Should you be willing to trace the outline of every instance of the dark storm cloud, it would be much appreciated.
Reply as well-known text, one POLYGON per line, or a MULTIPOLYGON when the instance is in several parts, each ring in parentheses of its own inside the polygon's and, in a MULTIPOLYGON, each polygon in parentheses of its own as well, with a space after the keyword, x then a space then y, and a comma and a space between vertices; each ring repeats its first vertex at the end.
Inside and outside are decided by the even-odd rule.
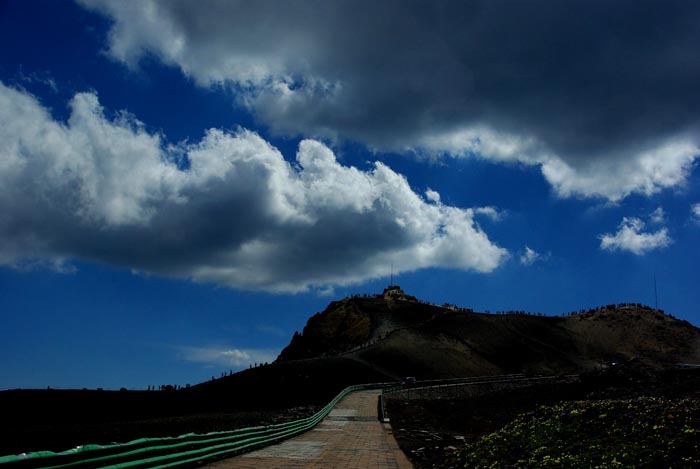
POLYGON ((110 15, 115 22, 110 34, 110 54, 134 67, 144 53, 153 53, 166 63, 178 66, 200 84, 231 83, 238 101, 252 110, 261 122, 282 133, 357 140, 377 149, 517 161, 541 165, 543 174, 561 195, 581 194, 619 199, 634 191, 647 194, 682 183, 698 153, 700 129, 700 94, 695 83, 700 82, 700 3, 688 1, 571 1, 565 2, 519 1, 421 2, 293 1, 289 2, 175 1, 112 2, 107 0, 80 0, 84 4, 110 15))

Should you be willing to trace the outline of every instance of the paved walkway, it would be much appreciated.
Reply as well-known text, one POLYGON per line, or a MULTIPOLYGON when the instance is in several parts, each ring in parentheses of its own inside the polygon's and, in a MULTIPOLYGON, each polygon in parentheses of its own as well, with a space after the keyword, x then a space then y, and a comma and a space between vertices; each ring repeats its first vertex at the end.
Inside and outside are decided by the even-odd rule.
POLYGON ((323 421, 313 429, 301 435, 278 444, 236 457, 206 465, 206 469, 304 468, 341 469, 411 469, 412 466, 395 441, 389 425, 380 423, 377 418, 377 399, 380 391, 361 391, 352 393, 342 399, 323 421))

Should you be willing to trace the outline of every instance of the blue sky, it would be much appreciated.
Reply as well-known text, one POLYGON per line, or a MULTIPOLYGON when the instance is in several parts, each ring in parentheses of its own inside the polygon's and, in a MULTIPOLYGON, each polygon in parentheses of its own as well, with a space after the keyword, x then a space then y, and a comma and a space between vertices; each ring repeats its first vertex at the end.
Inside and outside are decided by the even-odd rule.
POLYGON ((653 305, 656 274, 661 309, 700 325, 698 278, 700 227, 700 99, 695 84, 700 80, 698 6, 681 2, 579 2, 544 9, 536 2, 391 2, 356 4, 345 2, 128 2, 0 1, 0 388, 61 387, 144 388, 149 385, 194 383, 253 362, 271 361, 309 316, 346 294, 379 292, 388 282, 392 263, 398 284, 421 299, 487 310, 521 309, 553 314, 627 300, 653 305))

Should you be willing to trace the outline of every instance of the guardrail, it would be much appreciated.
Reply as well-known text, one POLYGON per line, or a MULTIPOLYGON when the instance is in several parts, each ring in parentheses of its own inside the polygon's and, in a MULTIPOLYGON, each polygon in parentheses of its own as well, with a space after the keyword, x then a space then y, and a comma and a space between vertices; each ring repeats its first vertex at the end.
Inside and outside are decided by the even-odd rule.
POLYGON ((486 386, 501 385, 518 386, 556 381, 569 381, 578 379, 579 375, 562 375, 564 376, 550 375, 527 376, 520 374, 514 375, 503 375, 487 376, 446 380, 438 380, 419 382, 408 387, 398 386, 383 389, 382 394, 382 400, 389 397, 393 398, 400 397, 407 399, 416 398, 424 398, 428 393, 438 391, 444 391, 475 386, 486 386))
POLYGON ((414 384, 407 386, 401 384, 397 385, 383 387, 381 395, 379 396, 378 409, 379 421, 386 423, 390 421, 387 415, 385 401, 389 395, 413 390, 428 389, 436 387, 459 385, 482 384, 488 382, 514 380, 520 379, 526 377, 522 373, 514 374, 470 377, 427 380, 418 381, 414 384))
POLYGON ((197 465, 209 460, 220 459, 233 456, 296 436, 312 428, 320 422, 343 397, 354 391, 384 388, 390 383, 375 383, 350 386, 344 389, 320 411, 309 417, 295 421, 265 426, 249 427, 230 431, 201 434, 190 433, 177 437, 155 438, 144 438, 122 444, 104 445, 86 445, 62 452, 41 451, 25 454, 0 457, 0 469, 97 469, 163 469, 189 465, 197 465))
POLYGON ((527 376, 519 372, 518 374, 495 375, 445 379, 425 380, 418 381, 410 385, 397 385, 385 388, 382 391, 382 395, 391 393, 404 391, 412 389, 419 389, 440 386, 476 384, 498 381, 509 381, 521 379, 527 376))

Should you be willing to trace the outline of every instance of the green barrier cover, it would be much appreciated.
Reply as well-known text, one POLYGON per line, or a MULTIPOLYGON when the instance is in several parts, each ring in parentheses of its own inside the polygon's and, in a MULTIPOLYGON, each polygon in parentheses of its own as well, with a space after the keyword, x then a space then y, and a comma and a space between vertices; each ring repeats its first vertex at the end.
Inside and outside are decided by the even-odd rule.
POLYGON ((25 454, 0 457, 0 469, 11 469, 15 466, 29 469, 62 469, 66 468, 85 469, 99 468, 110 469, 124 469, 141 468, 162 469, 200 462, 206 459, 219 458, 244 452, 280 441, 300 434, 312 428, 320 422, 342 398, 351 392, 368 389, 376 389, 385 387, 387 383, 367 384, 346 387, 329 403, 317 413, 309 417, 289 422, 265 426, 249 427, 230 431, 201 434, 190 433, 176 437, 154 438, 142 438, 122 444, 104 445, 85 445, 62 452, 42 451, 25 454))

